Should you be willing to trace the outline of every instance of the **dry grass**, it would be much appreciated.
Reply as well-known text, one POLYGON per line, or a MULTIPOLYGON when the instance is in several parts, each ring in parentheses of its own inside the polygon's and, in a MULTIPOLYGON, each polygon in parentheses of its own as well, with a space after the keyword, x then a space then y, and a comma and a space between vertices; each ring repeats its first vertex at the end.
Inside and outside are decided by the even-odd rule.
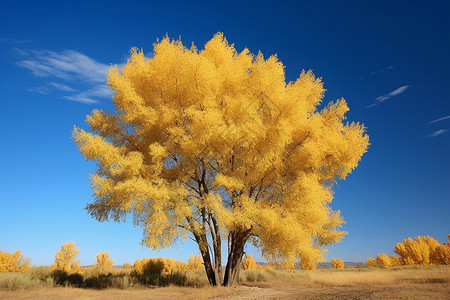
POLYGON ((201 300, 214 298, 220 296, 225 296, 231 294, 233 290, 225 288, 216 288, 210 287, 196 288, 170 287, 138 289, 122 290, 118 289, 96 290, 65 287, 57 287, 53 288, 43 288, 32 290, 10 291, 0 291, 0 299, 67 299, 90 299, 94 300, 107 299, 131 299, 135 300, 144 299, 184 299, 193 300, 197 299, 201 300))
POLYGON ((176 287, 172 286, 156 288, 140 287, 132 287, 125 289, 110 289, 100 290, 65 287, 35 287, 13 291, 0 289, 0 299, 153 299, 209 299, 213 298, 222 299, 434 299, 449 299, 450 291, 450 266, 440 266, 436 267, 398 267, 387 269, 377 269, 357 268, 353 269, 304 271, 300 270, 288 271, 265 270, 259 271, 245 271, 241 273, 241 277, 243 285, 232 288, 215 288, 207 286, 201 286, 205 283, 201 273, 195 275, 189 280, 201 282, 200 287, 176 287))

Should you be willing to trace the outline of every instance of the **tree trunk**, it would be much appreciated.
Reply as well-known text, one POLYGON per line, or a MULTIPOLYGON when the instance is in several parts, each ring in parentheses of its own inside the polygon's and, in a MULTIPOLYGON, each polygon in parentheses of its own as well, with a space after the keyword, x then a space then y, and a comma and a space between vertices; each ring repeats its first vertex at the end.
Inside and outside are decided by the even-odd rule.
POLYGON ((205 269, 208 280, 210 285, 215 286, 221 285, 223 277, 222 272, 220 247, 219 249, 214 249, 214 266, 212 263, 211 256, 208 249, 206 235, 195 235, 204 264, 205 269))
POLYGON ((233 286, 239 280, 239 276, 241 264, 242 257, 244 252, 244 247, 247 240, 249 236, 251 229, 246 230, 242 231, 239 230, 230 232, 229 237, 229 241, 228 258, 224 276, 223 286, 233 286))

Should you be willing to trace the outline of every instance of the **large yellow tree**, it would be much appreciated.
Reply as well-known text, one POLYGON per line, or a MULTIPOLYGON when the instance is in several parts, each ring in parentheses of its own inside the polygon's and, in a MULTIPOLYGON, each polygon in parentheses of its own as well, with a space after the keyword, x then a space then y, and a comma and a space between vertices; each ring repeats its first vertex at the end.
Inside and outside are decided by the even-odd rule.
POLYGON ((249 241, 260 248, 267 259, 293 262, 299 259, 302 265, 311 265, 322 259, 325 251, 322 247, 341 240, 346 233, 338 229, 344 223, 339 211, 333 211, 329 205, 333 197, 332 188, 337 179, 344 179, 357 165, 369 144, 364 126, 357 123, 345 123, 345 114, 349 109, 343 98, 318 109, 325 90, 320 78, 316 78, 311 71, 301 73, 297 81, 286 83, 284 67, 275 54, 266 59, 261 52, 255 55, 245 49, 240 53, 218 32, 200 52, 193 44, 190 48, 167 37, 154 44, 154 57, 146 58, 141 50, 132 49, 131 57, 123 68, 111 67, 107 82, 113 88, 116 110, 109 112, 95 109, 87 119, 91 131, 75 127, 72 135, 85 159, 97 161, 99 169, 91 178, 95 201, 86 208, 98 220, 124 220, 129 213, 144 230, 143 243, 155 249, 171 246, 176 239, 190 237, 198 244, 208 278, 212 285, 233 285, 238 278, 245 244, 249 241), (223 239, 228 240, 228 256, 225 269, 222 272, 221 247, 223 239))

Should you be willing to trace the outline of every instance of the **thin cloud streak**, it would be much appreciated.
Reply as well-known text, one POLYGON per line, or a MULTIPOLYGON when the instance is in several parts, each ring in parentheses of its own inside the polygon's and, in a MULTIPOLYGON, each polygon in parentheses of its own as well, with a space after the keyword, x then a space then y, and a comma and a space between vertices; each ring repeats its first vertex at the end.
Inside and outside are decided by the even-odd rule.
POLYGON ((44 86, 27 89, 31 92, 35 92, 43 94, 50 92, 50 88, 64 92, 73 93, 62 97, 68 100, 89 104, 97 103, 98 99, 111 97, 111 90, 106 84, 106 76, 109 70, 110 66, 99 62, 79 52, 72 50, 66 50, 61 52, 57 52, 46 50, 37 51, 29 50, 28 51, 16 48, 16 52, 27 59, 17 62, 17 65, 30 70, 34 76, 44 78, 54 79, 44 86), (83 89, 78 90, 68 85, 79 84, 88 85, 83 89), (58 82, 54 80, 56 78, 60 80, 58 82))
POLYGON ((63 91, 70 92, 76 92, 77 90, 70 87, 64 84, 56 82, 51 82, 48 84, 56 89, 63 91))
POLYGON ((441 121, 448 119, 450 119, 450 115, 448 116, 447 116, 437 119, 434 120, 429 122, 428 124, 431 124, 441 121))
POLYGON ((380 96, 375 99, 376 101, 372 104, 366 107, 369 108, 375 106, 390 99, 391 98, 402 93, 407 90, 410 86, 411 85, 405 85, 385 95, 380 96))
POLYGON ((83 54, 73 50, 66 50, 59 53, 53 51, 43 50, 41 51, 27 51, 30 55, 29 59, 18 62, 17 64, 22 67, 29 69, 35 76, 42 77, 46 77, 53 76, 64 79, 81 79, 90 82, 105 82, 107 73, 109 69, 109 65, 103 64, 96 61, 83 54))
POLYGON ((44 86, 38 86, 36 87, 28 88, 27 91, 37 93, 44 95, 48 94, 50 91, 50 89, 44 86))
POLYGON ((445 129, 442 129, 438 130, 433 133, 428 135, 431 138, 436 137, 440 135, 444 134, 449 130, 445 129))
POLYGON ((98 103, 98 101, 94 99, 97 98, 107 98, 112 96, 111 90, 108 86, 104 85, 100 85, 86 91, 81 92, 77 94, 69 96, 64 96, 63 98, 73 101, 81 102, 84 103, 89 104, 98 103))

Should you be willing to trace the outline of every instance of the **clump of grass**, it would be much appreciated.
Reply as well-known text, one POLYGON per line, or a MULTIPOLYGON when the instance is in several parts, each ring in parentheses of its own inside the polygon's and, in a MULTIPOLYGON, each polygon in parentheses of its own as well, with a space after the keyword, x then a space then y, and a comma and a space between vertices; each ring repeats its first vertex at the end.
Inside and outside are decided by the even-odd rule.
POLYGON ((29 289, 43 286, 40 280, 32 278, 30 274, 26 273, 10 272, 0 273, 0 289, 11 290, 25 289, 29 289))

